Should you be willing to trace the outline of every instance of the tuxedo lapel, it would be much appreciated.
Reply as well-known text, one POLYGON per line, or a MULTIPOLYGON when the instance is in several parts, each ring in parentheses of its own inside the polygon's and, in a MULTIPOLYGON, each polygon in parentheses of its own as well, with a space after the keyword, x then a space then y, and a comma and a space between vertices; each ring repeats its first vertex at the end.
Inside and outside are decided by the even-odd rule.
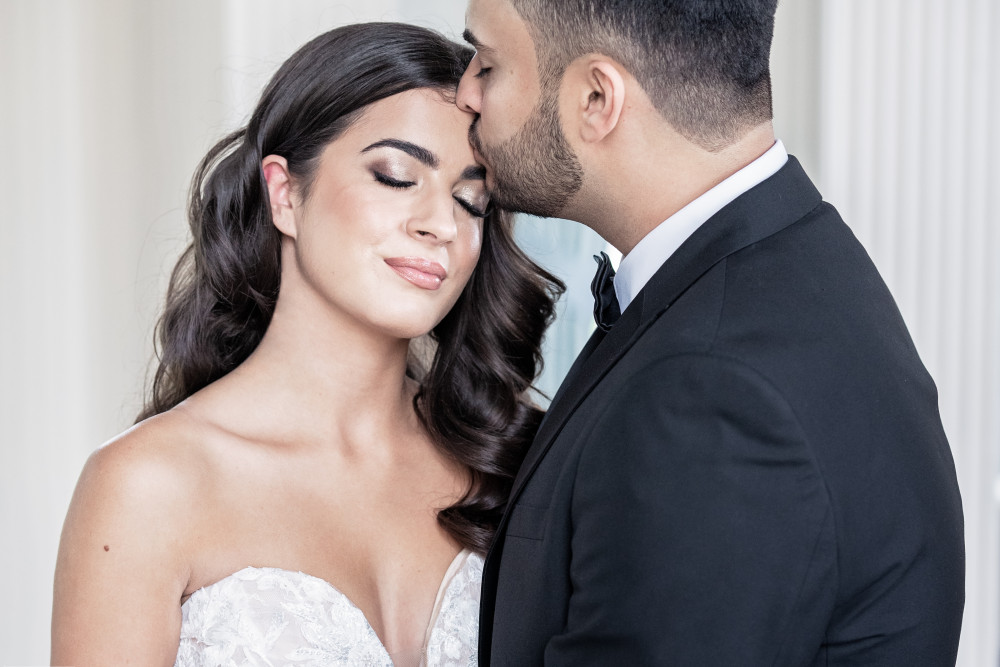
POLYGON ((515 479, 512 489, 511 500, 519 493, 520 489, 548 448, 558 430, 589 390, 630 346, 632 340, 639 329, 642 297, 640 295, 629 307, 616 324, 605 334, 598 329, 578 357, 556 395, 539 428, 532 446, 529 450, 515 479))
POLYGON ((539 426, 539 432, 545 428, 545 423, 552 413, 553 407, 558 404, 565 393, 572 380, 580 371, 582 367, 606 335, 606 332, 596 327, 595 329, 576 358, 557 390, 539 426))
POLYGON ((535 439, 515 479, 511 496, 485 561, 480 606, 479 665, 489 665, 492 646, 493 623, 500 558, 505 540, 505 531, 510 514, 509 510, 526 480, 535 469, 552 442, 555 435, 576 406, 581 392, 592 385, 591 370, 595 365, 606 366, 617 357, 616 352, 623 353, 636 330, 641 309, 629 307, 607 334, 597 328, 575 361, 555 396, 540 426, 535 439))

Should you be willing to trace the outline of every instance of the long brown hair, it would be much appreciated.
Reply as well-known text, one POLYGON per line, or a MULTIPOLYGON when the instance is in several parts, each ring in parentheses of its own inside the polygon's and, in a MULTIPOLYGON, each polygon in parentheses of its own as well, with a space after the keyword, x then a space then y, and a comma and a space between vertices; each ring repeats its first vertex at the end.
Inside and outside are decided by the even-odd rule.
MULTIPOLYGON (((432 31, 404 24, 370 23, 338 28, 313 39, 286 61, 268 84, 246 127, 227 136, 208 152, 194 175, 188 211, 192 240, 172 272, 164 312, 157 326, 158 365, 140 420, 165 411, 237 367, 257 347, 271 320, 280 287, 280 235, 272 223, 266 182, 260 165, 264 155, 283 155, 305 198, 322 150, 376 101, 407 90, 429 88, 451 95, 473 53, 432 31)), ((562 283, 528 258, 514 242, 511 215, 498 210, 486 216, 480 259, 458 302, 429 336, 436 345, 427 369, 414 365, 409 372, 422 383, 414 402, 419 417, 439 448, 471 471, 471 488, 459 502, 439 512, 438 521, 463 545, 484 553, 499 521, 513 477, 543 416, 527 395, 542 366, 540 349, 543 334, 554 315, 554 302, 563 289, 562 283)))

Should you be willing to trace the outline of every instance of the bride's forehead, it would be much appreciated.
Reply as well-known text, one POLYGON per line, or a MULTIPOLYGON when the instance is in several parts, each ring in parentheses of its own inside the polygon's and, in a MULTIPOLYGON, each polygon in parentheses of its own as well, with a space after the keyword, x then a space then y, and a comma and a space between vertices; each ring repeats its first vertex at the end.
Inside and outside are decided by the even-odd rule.
POLYGON ((374 143, 390 138, 409 142, 427 149, 445 159, 452 157, 467 161, 472 152, 468 139, 469 130, 473 119, 472 115, 460 109, 442 93, 431 89, 418 89, 394 95, 369 105, 334 144, 339 144, 342 149, 360 151, 374 143))
POLYGON ((421 88, 402 92, 380 100, 364 108, 360 117, 355 125, 361 127, 378 123, 389 123, 405 126, 447 125, 452 124, 469 126, 472 120, 472 115, 461 110, 456 105, 453 98, 449 98, 444 92, 433 89, 421 88))

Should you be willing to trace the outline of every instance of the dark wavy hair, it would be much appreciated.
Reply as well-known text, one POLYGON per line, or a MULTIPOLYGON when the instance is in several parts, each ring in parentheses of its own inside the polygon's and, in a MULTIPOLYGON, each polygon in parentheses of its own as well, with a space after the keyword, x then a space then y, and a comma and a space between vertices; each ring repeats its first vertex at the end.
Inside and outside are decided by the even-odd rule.
MULTIPOLYGON (((268 84, 246 127, 229 135, 212 148, 199 165, 193 180, 188 211, 192 240, 171 275, 165 309, 156 330, 159 363, 139 421, 168 410, 241 364, 257 346, 270 323, 280 288, 280 235, 272 223, 267 186, 260 164, 270 153, 283 156, 305 199, 323 149, 342 134, 374 102, 408 90, 430 88, 452 97, 473 52, 427 29, 396 23, 366 23, 338 28, 313 39, 286 61, 268 84)), ((438 520, 460 544, 484 553, 499 521, 515 473, 543 415, 528 396, 542 364, 540 348, 543 335, 554 314, 554 302, 564 288, 560 281, 530 260, 514 243, 511 215, 495 210, 486 217, 480 258, 477 267, 453 309, 430 334, 430 354, 423 364, 412 361, 407 372, 421 383, 413 406, 438 448, 471 471, 471 484, 463 499, 438 513, 438 520)))

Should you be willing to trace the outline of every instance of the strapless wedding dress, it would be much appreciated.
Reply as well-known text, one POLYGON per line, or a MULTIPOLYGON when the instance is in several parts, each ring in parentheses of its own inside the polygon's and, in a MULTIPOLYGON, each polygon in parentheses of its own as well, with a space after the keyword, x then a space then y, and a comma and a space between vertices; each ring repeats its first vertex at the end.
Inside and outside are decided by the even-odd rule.
MULTIPOLYGON (((248 567, 194 592, 182 606, 182 627, 175 667, 260 667, 392 666, 392 660, 361 610, 329 582, 307 574, 275 568, 248 567)), ((465 549, 455 558, 441 583, 424 639, 422 664, 431 667, 473 667, 477 664, 478 620, 483 558, 465 549)))

